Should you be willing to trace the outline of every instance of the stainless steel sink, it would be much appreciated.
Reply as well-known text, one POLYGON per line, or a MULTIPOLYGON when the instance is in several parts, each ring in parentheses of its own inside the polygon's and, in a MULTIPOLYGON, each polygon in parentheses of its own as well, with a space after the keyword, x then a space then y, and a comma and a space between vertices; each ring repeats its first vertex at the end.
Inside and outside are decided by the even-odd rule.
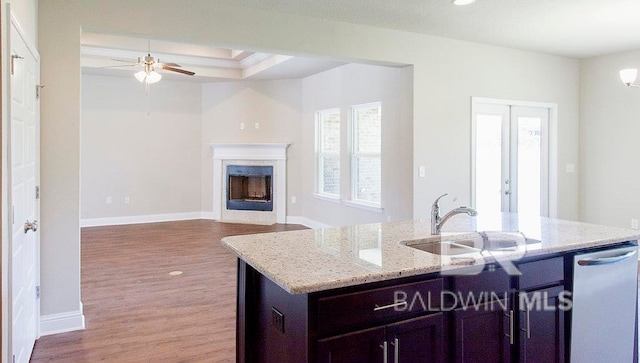
POLYGON ((417 240, 400 241, 401 244, 423 251, 438 255, 457 255, 479 253, 483 251, 515 251, 522 246, 541 242, 535 239, 527 238, 522 234, 518 232, 479 232, 471 235, 468 234, 461 238, 457 238, 455 235, 449 236, 438 236, 417 240))
POLYGON ((425 240, 424 242, 416 241, 411 241, 411 244, 404 244, 410 247, 434 254, 441 255, 456 255, 474 253, 480 252, 482 250, 473 247, 473 241, 467 240, 452 242, 444 242, 430 241, 425 240))

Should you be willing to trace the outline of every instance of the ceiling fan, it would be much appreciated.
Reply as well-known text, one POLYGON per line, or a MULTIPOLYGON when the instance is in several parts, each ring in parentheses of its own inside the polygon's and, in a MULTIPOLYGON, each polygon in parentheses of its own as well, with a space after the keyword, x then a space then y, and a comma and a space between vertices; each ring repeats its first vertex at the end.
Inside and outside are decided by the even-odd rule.
POLYGON ((150 84, 158 82, 163 76, 156 70, 165 70, 191 76, 195 75, 195 72, 181 69, 179 64, 167 62, 163 63, 148 53, 147 56, 142 57, 138 57, 137 62, 133 63, 129 60, 111 58, 115 61, 131 63, 132 64, 117 66, 111 66, 108 68, 119 67, 125 67, 129 66, 134 67, 144 67, 144 69, 134 74, 134 75, 138 81, 150 84))

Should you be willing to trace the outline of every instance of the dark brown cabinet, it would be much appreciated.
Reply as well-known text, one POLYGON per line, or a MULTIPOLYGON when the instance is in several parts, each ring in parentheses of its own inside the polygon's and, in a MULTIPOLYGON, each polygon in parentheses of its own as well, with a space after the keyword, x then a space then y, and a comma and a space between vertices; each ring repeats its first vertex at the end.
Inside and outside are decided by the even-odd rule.
POLYGON ((564 305, 566 301, 563 295, 564 288, 561 286, 538 290, 530 292, 520 292, 519 297, 520 322, 521 326, 519 340, 519 361, 524 363, 553 362, 564 362, 565 350, 565 325, 564 320, 565 312, 564 305))
POLYGON ((495 300, 476 306, 456 309, 454 313, 455 329, 455 362, 466 363, 479 362, 511 362, 511 341, 510 332, 514 317, 509 305, 510 300, 495 300))
POLYGON ((505 278, 504 272, 499 269, 488 269, 477 275, 456 277, 454 285, 461 297, 474 296, 476 300, 484 297, 487 302, 463 306, 454 311, 455 336, 454 351, 454 360, 461 363, 478 362, 564 362, 565 348, 565 313, 563 296, 564 286, 564 260, 560 257, 524 263, 518 266, 523 274, 505 278))
POLYGON ((367 363, 372 362, 391 362, 395 363, 408 362, 443 362, 444 339, 443 334, 443 327, 444 321, 442 313, 415 318, 379 327, 319 340, 318 345, 318 362, 324 363, 355 362, 367 363))

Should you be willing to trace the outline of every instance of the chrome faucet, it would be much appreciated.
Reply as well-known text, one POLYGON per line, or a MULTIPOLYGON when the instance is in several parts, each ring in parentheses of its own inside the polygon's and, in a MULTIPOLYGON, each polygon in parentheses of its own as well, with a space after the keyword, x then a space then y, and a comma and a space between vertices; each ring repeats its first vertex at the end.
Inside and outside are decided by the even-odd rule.
POLYGON ((431 234, 435 235, 439 235, 441 231, 442 227, 446 221, 456 214, 460 214, 465 213, 471 216, 476 216, 478 212, 474 209, 469 207, 463 206, 454 209, 447 213, 444 217, 440 217, 439 211, 440 212, 438 203, 441 198, 448 195, 448 192, 439 197, 435 200, 432 206, 431 213, 431 234))

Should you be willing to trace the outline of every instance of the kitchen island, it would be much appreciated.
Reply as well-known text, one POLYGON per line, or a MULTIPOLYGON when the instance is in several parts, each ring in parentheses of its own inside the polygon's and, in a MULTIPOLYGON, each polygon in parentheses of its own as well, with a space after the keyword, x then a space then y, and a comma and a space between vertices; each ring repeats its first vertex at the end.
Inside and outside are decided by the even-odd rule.
POLYGON ((639 235, 638 231, 536 217, 528 218, 511 213, 490 218, 458 216, 451 219, 439 236, 431 235, 429 220, 385 223, 229 237, 221 242, 238 256, 237 362, 326 362, 473 361, 477 357, 489 361, 568 361, 570 349, 572 269, 573 257, 576 253, 620 246, 635 246, 639 235), (475 231, 512 232, 523 237, 522 242, 507 248, 488 250, 481 247, 465 252, 427 251, 415 247, 426 244, 474 240, 478 235, 475 231))

